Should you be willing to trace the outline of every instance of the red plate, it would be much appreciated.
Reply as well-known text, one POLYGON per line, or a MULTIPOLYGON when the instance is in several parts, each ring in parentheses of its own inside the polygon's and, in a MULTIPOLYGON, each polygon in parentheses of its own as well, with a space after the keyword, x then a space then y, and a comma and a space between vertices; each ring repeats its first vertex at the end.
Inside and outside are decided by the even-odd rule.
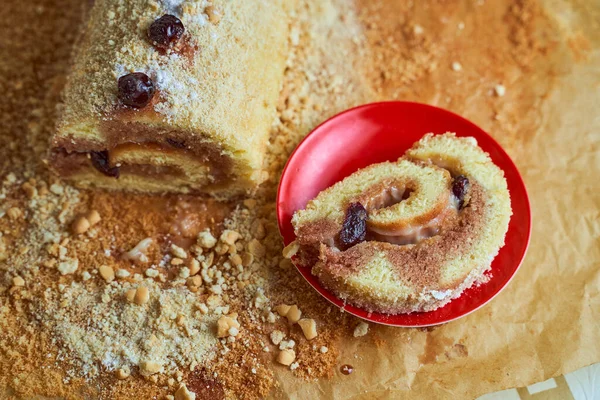
POLYGON ((356 171, 371 164, 397 159, 426 133, 456 132, 458 136, 471 136, 476 138, 480 147, 489 153, 494 163, 504 170, 511 196, 513 212, 506 238, 506 243, 492 263, 490 279, 487 283, 468 289, 459 297, 440 309, 430 312, 395 315, 372 313, 345 303, 322 286, 310 272, 310 268, 297 266, 298 270, 313 288, 329 301, 353 315, 376 323, 404 327, 421 327, 445 323, 469 314, 486 304, 507 285, 521 264, 529 243, 531 227, 530 205, 523 181, 516 167, 507 154, 493 138, 471 122, 446 110, 423 104, 407 102, 384 102, 365 105, 346 111, 331 118, 312 131, 299 145, 292 154, 283 172, 277 198, 277 208, 279 227, 286 245, 295 239, 291 219, 294 212, 302 208, 321 191, 356 171))

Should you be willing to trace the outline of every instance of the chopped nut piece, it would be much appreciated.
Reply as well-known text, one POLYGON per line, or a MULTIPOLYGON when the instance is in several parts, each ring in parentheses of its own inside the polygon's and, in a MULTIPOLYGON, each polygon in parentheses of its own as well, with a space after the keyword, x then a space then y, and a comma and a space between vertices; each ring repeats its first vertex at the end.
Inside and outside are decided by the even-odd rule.
POLYGON ((50 186, 49 190, 53 193, 57 195, 61 195, 64 194, 64 187, 56 183, 55 183, 50 186))
POLYGON ((230 255, 238 253, 237 252, 237 245, 231 244, 228 247, 228 252, 230 255))
POLYGON ((183 260, 181 258, 177 258, 177 257, 171 260, 170 264, 173 265, 178 266, 176 265, 181 265, 183 264, 183 260))
POLYGON ((275 330, 271 332, 270 337, 271 340, 274 345, 279 345, 284 338, 285 338, 285 334, 281 331, 277 330, 275 330))
POLYGON ((253 199, 247 199, 243 201, 244 206, 250 210, 255 208, 257 204, 257 201, 253 199))
POLYGON ((215 248, 215 252, 219 255, 223 255, 227 253, 229 250, 229 245, 228 245, 224 243, 219 243, 215 248))
POLYGON ((239 331, 240 325, 238 321, 229 316, 221 316, 217 322, 217 337, 222 338, 230 336, 229 332, 231 328, 235 327, 239 331))
POLYGON ((202 285, 202 279, 200 276, 196 275, 187 279, 187 283, 188 287, 198 287, 202 285))
POLYGON ((87 218, 80 216, 72 223, 71 228, 71 229, 74 234, 80 234, 84 233, 89 229, 91 225, 87 218))
POLYGON ((87 219, 92 226, 95 225, 100 222, 101 218, 101 217, 98 211, 94 210, 91 210, 86 216, 87 219))
POLYGON ((15 287, 21 287, 25 286, 25 282, 23 278, 19 276, 17 276, 12 279, 13 285, 15 287))
POLYGON ((190 275, 196 275, 200 270, 200 264, 198 260, 194 259, 192 259, 190 263, 189 270, 190 275))
POLYGON ((242 260, 242 264, 244 267, 248 267, 249 266, 253 263, 254 259, 254 257, 251 253, 245 252, 241 254, 242 260))
POLYGON ((37 194, 37 189, 31 183, 27 182, 25 182, 21 187, 27 197, 30 199, 34 198, 37 194))
POLYGON ((149 289, 144 286, 139 286, 136 291, 134 297, 133 302, 139 305, 143 305, 149 301, 149 289))
POLYGON ((135 297, 136 291, 136 289, 131 289, 126 292, 126 298, 129 302, 133 302, 135 297))
POLYGON ((360 337, 364 336, 368 333, 369 325, 365 322, 361 322, 355 327, 353 335, 355 337, 360 337))
POLYGON ((196 395, 194 392, 190 392, 187 388, 185 384, 182 384, 179 388, 175 393, 174 400, 194 400, 196 399, 196 395))
POLYGON ((293 264, 291 260, 286 258, 284 258, 280 260, 279 265, 280 268, 285 270, 290 268, 293 267, 293 264))
POLYGON ((252 239, 248 244, 247 247, 247 251, 257 258, 261 258, 265 256, 266 251, 265 247, 256 239, 252 239))
POLYGON ((130 370, 128 366, 123 366, 115 371, 115 374, 118 380, 123 380, 129 377, 130 375, 130 370))
POLYGON ((286 316, 289 322, 293 324, 299 321, 302 313, 296 305, 292 305, 294 306, 291 306, 286 316))
POLYGON ((116 276, 112 267, 105 265, 101 265, 98 270, 102 278, 107 282, 112 282, 116 276))
POLYGON ((278 362, 283 365, 289 366, 293 363, 296 357, 295 351, 290 349, 286 349, 281 351, 280 351, 277 357, 277 362, 278 362))
POLYGON ((115 274, 117 278, 121 278, 120 279, 129 277, 130 275, 129 271, 128 271, 124 269, 118 269, 115 274))
POLYGON ((123 254, 121 258, 125 260, 129 260, 143 262, 143 263, 148 262, 148 258, 146 254, 145 254, 149 247, 153 241, 151 238, 147 238, 140 241, 134 248, 127 252, 123 254))
POLYGON ((284 304, 282 304, 277 306, 276 305, 275 309, 280 316, 285 317, 286 317, 291 307, 291 306, 284 304))
POLYGON ((6 211, 6 213, 11 220, 15 220, 21 217, 23 214, 22 210, 17 207, 12 207, 6 211))
POLYGON ((186 259, 188 255, 184 249, 174 244, 172 244, 171 247, 171 253, 172 255, 181 259, 186 259))
POLYGON ((290 370, 294 370, 298 368, 299 367, 299 363, 297 362, 295 362, 290 365, 290 370))
POLYGON ((236 254, 232 254, 229 258, 231 262, 234 266, 242 265, 242 259, 240 255, 236 254))
POLYGON ((263 222, 257 219, 252 223, 251 228, 251 232, 253 236, 257 239, 261 240, 265 238, 266 234, 265 226, 264 226, 263 222))
POLYGON ((220 239, 221 241, 229 245, 235 244, 236 241, 240 238, 240 234, 238 232, 230 230, 226 230, 221 234, 220 239))
POLYGON ((209 248, 213 248, 216 245, 217 241, 211 233, 210 231, 203 231, 205 232, 200 232, 198 235, 197 242, 201 247, 211 249, 209 248))
POLYGON ((301 328, 306 339, 311 340, 313 339, 317 336, 316 323, 314 319, 308 319, 304 318, 299 320, 298 323, 301 328))
POLYGON ((293 241, 283 249, 282 253, 285 258, 287 259, 291 259, 298 251, 300 247, 298 243, 295 241, 293 241))
POLYGON ((77 260, 79 259, 69 259, 59 263, 57 268, 61 275, 66 275, 74 273, 77 270, 79 261, 77 260))
POLYGON ((212 265, 214 261, 214 257, 215 257, 213 252, 211 252, 207 254, 203 262, 206 266, 210 266, 212 265))
POLYGON ((140 372, 144 375, 146 376, 154 374, 159 372, 162 367, 159 363, 152 361, 142 361, 140 364, 140 372))
POLYGON ((279 349, 281 350, 288 349, 292 349, 295 345, 296 344, 294 340, 290 340, 286 341, 287 340, 282 340, 279 345, 279 349))

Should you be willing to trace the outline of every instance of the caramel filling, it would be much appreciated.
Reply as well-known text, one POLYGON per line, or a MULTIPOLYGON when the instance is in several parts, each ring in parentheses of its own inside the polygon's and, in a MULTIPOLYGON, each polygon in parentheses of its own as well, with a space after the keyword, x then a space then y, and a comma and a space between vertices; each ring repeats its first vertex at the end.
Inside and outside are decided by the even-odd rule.
MULTIPOLYGON (((400 245, 411 244, 415 244, 422 240, 426 239, 439 234, 443 227, 447 225, 458 213, 459 203, 455 196, 450 195, 441 211, 431 218, 423 222, 419 223, 415 221, 407 225, 390 227, 379 227, 368 225, 368 239, 400 245)), ((412 192, 410 188, 393 185, 377 193, 372 195, 365 205, 367 211, 378 210, 390 207, 399 203, 409 198, 412 192)), ((430 210, 422 210, 425 214, 430 210)))

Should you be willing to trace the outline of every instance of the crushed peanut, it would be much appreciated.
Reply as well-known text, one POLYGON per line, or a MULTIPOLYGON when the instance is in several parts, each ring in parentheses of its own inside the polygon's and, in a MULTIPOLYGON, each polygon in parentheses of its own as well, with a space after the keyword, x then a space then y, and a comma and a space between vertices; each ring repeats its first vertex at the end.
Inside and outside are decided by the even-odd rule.
POLYGON ((141 374, 146 376, 151 375, 158 373, 161 369, 162 367, 159 363, 152 361, 142 361, 139 366, 141 374))
POLYGON ((314 319, 309 319, 303 318, 305 319, 299 319, 298 324, 301 328, 306 339, 311 340, 315 338, 317 336, 316 323, 314 319))
POLYGON ((172 244, 171 247, 171 254, 175 257, 182 259, 186 259, 188 256, 186 251, 182 248, 174 244, 172 244))
POLYGON ((261 258, 265 256, 266 252, 266 250, 264 246, 255 238, 254 237, 247 245, 247 251, 257 258, 261 258))
POLYGON ((280 316, 282 317, 286 317, 291 307, 291 306, 285 304, 281 304, 281 305, 276 306, 275 309, 280 316))
POLYGON ((21 287, 25 286, 25 282, 23 278, 19 276, 17 276, 13 278, 12 281, 14 287, 21 287))
POLYGON ((130 375, 130 370, 128 366, 123 366, 115 371, 115 376, 116 374, 117 379, 122 380, 127 379, 130 375))
POLYGON ((289 322, 293 324, 299 321, 302 313, 297 306, 298 305, 292 305, 286 314, 286 316, 289 322))
POLYGON ((194 400, 196 399, 196 395, 194 392, 190 392, 187 388, 185 384, 182 384, 179 388, 175 393, 174 398, 176 400, 194 400))
POLYGON ((138 261, 144 263, 148 262, 148 258, 146 252, 153 241, 151 238, 145 238, 139 242, 136 246, 129 251, 123 254, 121 258, 127 260, 138 261))
POLYGON ((196 275, 200 270, 200 262, 197 260, 196 259, 192 259, 189 266, 189 272, 191 276, 196 275))
POLYGON ((230 329, 235 327, 238 333, 239 333, 240 324, 237 320, 229 316, 221 316, 217 322, 217 337, 222 338, 229 336, 237 336, 235 335, 230 335, 230 329))
POLYGON ((365 336, 368 332, 369 326, 366 322, 362 322, 362 320, 355 328, 353 334, 354 337, 360 337, 365 336))
POLYGON ((91 210, 86 216, 87 219, 89 223, 93 226, 100 222, 101 218, 101 217, 98 211, 94 210, 91 210))
POLYGON ((185 262, 180 258, 178 258, 176 257, 171 260, 170 264, 173 265, 178 266, 176 265, 181 265, 185 262))
POLYGON ((98 270, 102 278, 107 282, 111 282, 115 279, 115 275, 114 271, 112 267, 105 265, 103 265, 98 268, 98 270))
POLYGON ((277 357, 277 362, 278 362, 283 365, 290 366, 294 361, 296 357, 295 351, 290 349, 286 349, 280 351, 277 357))
POLYGON ((135 294, 133 298, 133 302, 139 305, 143 305, 149 301, 149 291, 147 287, 143 286, 139 286, 135 292, 135 294))
POLYGON ((235 244, 236 241, 240 238, 240 234, 238 232, 231 230, 224 230, 220 237, 220 240, 224 243, 230 245, 235 244))
POLYGON ((89 221, 86 217, 80 216, 72 223, 71 228, 73 234, 80 234, 84 233, 89 229, 91 225, 89 221))
POLYGON ((197 238, 197 242, 201 247, 209 249, 214 247, 215 246, 217 242, 216 238, 212 235, 210 231, 204 231, 199 233, 197 238))
POLYGON ((283 249, 282 253, 285 258, 287 259, 291 259, 298 251, 300 247, 298 243, 295 241, 293 241, 283 249))
POLYGON ((23 215, 23 213, 21 209, 17 207, 10 207, 6 212, 6 213, 11 220, 15 220, 19 218, 23 215))
POLYGON ((241 254, 242 260, 242 264, 244 267, 248 267, 249 266, 253 263, 254 259, 254 257, 251 253, 245 252, 241 254))

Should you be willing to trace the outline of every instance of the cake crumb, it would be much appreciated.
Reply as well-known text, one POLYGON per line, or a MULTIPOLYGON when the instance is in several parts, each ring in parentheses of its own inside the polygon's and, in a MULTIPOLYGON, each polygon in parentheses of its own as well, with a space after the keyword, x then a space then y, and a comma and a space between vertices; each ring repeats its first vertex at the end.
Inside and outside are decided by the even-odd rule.
POLYGON ((502 97, 504 96, 506 92, 506 87, 501 84, 497 84, 494 88, 495 93, 498 97, 502 97))

